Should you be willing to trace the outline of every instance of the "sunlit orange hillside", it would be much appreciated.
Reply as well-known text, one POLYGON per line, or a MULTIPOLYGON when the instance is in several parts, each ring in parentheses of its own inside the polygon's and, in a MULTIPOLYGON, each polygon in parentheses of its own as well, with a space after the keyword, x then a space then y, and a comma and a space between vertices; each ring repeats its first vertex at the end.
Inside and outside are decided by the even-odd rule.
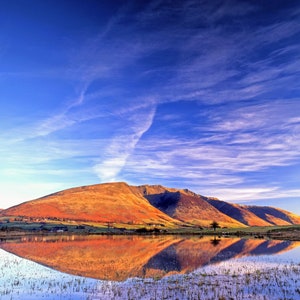
POLYGON ((267 226, 300 224, 300 217, 289 212, 277 208, 231 204, 217 199, 204 197, 186 189, 177 189, 164 187, 160 185, 152 185, 132 186, 122 182, 118 183, 108 183, 79 187, 65 190, 0 211, 0 216, 22 217, 30 221, 39 221, 43 220, 87 222, 103 224, 114 223, 120 224, 125 228, 132 225, 160 225, 166 228, 176 227, 182 225, 209 227, 212 221, 217 221, 221 227, 267 226))
POLYGON ((151 205, 144 197, 132 190, 130 186, 125 183, 109 183, 105 184, 100 184, 69 189, 35 200, 26 202, 3 211, 1 215, 12 216, 19 216, 35 218, 52 218, 81 221, 99 222, 100 223, 112 222, 128 224, 161 224, 171 226, 180 222, 178 222, 151 205))

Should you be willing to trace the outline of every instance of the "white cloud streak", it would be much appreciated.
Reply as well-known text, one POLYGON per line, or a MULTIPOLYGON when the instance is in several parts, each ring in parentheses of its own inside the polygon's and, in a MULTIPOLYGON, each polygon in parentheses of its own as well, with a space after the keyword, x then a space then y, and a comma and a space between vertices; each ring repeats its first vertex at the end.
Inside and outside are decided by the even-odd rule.
MULTIPOLYGON (((155 106, 151 105, 153 106, 148 107, 124 114, 126 130, 120 130, 117 136, 114 137, 104 151, 104 155, 101 162, 94 166, 94 170, 102 182, 115 181, 118 175, 122 169, 126 164, 128 159, 135 149, 136 146, 143 135, 151 127, 155 114, 155 106)), ((123 125, 121 122, 121 126, 123 125)))
MULTIPOLYGON (((165 181, 172 181, 172 177, 176 174, 177 182, 198 188, 202 187, 206 191, 211 190, 210 196, 216 190, 224 191, 234 186, 230 191, 237 189, 237 197, 241 197, 238 191, 241 190, 251 198, 249 188, 241 189, 243 185, 252 185, 255 197, 259 197, 259 190, 255 187, 261 184, 259 179, 254 179, 251 175, 270 170, 275 167, 291 166, 297 163, 300 157, 300 129, 297 125, 299 121, 297 115, 298 102, 294 101, 283 107, 280 101, 270 104, 245 106, 241 108, 237 108, 223 113, 212 111, 211 115, 207 114, 213 121, 208 123, 207 127, 199 125, 198 131, 205 135, 194 140, 188 139, 182 136, 175 139, 167 136, 158 136, 141 140, 132 156, 123 171, 129 176, 133 174, 140 174, 141 179, 146 174, 152 174, 147 177, 152 181, 159 178, 165 181), (286 118, 280 118, 282 113, 286 118)), ((281 189, 272 182, 266 182, 267 187, 263 187, 264 197, 266 197, 266 192, 281 189)), ((267 198, 271 198, 275 195, 271 194, 267 198)))
MULTIPOLYGON (((85 170, 89 169, 97 175, 102 182, 121 179, 134 181, 138 178, 177 181, 210 188, 219 185, 224 188, 239 187, 247 182, 249 174, 269 170, 273 167, 289 166, 300 160, 300 136, 298 86, 300 44, 296 38, 300 31, 296 11, 285 10, 285 18, 257 24, 243 22, 242 17, 250 17, 261 9, 258 4, 235 1, 181 1, 167 5, 165 1, 151 1, 141 10, 136 10, 129 20, 127 15, 134 10, 134 2, 122 6, 99 31, 95 36, 89 36, 67 53, 68 66, 38 73, 45 79, 55 77, 71 85, 68 99, 62 99, 56 111, 50 111, 48 117, 26 121, 18 127, 12 127, 0 135, 2 161, 8 170, 16 170, 15 166, 26 160, 26 172, 33 174, 37 166, 59 160, 77 161, 79 157, 86 157, 85 170), (165 112, 156 119, 162 105, 174 105, 179 101, 195 102, 206 105, 207 112, 198 111, 192 112, 202 116, 206 123, 180 118, 179 114, 173 115, 165 112), (159 120, 166 120, 169 126, 163 133, 152 135, 151 127, 159 124, 159 120), (192 127, 195 135, 178 133, 192 127), (225 26, 220 24, 229 17, 230 21, 225 26)), ((281 188, 270 183, 270 187, 255 190, 256 195, 270 193, 281 188)), ((31 71, 27 75, 20 71, 8 77, 33 76, 31 71)))
POLYGON ((225 201, 235 202, 239 203, 258 200, 261 201, 268 199, 280 199, 295 198, 299 197, 300 193, 300 189, 284 189, 274 186, 276 187, 270 187, 268 188, 262 187, 240 188, 214 189, 214 196, 225 201))

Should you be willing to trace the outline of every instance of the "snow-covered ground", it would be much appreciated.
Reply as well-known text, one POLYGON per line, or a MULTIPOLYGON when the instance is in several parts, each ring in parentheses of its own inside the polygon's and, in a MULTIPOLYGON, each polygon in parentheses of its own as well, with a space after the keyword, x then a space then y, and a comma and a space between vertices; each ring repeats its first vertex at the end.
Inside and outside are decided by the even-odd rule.
POLYGON ((24 300, 31 299, 88 299, 92 300, 101 299, 174 299, 211 299, 215 300, 230 299, 300 299, 300 249, 294 249, 288 254, 272 256, 255 256, 226 261, 199 269, 187 275, 175 275, 159 279, 141 279, 135 278, 122 282, 103 281, 65 274, 0 250, 0 299, 20 299, 24 300))

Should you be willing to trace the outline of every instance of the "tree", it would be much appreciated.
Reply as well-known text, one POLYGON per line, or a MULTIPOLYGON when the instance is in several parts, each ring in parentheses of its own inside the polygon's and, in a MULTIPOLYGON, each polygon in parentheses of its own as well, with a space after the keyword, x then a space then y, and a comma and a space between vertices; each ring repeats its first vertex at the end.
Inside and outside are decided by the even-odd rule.
POLYGON ((217 228, 220 228, 220 226, 218 222, 214 221, 210 224, 211 228, 215 229, 214 230, 215 232, 217 228))

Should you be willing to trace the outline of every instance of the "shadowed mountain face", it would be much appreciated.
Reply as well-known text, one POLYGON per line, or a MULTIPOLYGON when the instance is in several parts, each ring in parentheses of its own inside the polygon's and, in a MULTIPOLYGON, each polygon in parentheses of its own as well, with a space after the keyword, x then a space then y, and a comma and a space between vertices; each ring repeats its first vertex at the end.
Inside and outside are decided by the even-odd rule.
POLYGON ((181 238, 170 236, 155 237, 127 236, 101 236, 51 237, 37 237, 25 238, 19 241, 1 242, 0 247, 4 250, 22 257, 66 273, 105 280, 122 281, 134 277, 162 277, 168 275, 189 273, 201 267, 234 258, 251 255, 274 254, 290 250, 298 246, 300 242, 256 240, 246 240, 235 238, 218 239, 210 237, 198 238, 181 238))
POLYGON ((212 205, 217 209, 227 215, 229 215, 233 218, 246 225, 251 226, 270 226, 270 223, 269 223, 263 219, 256 215, 245 207, 240 205, 228 203, 226 202, 214 199, 207 199, 206 201, 212 205))
POLYGON ((184 224, 209 227, 213 220, 217 221, 221 227, 263 226, 300 224, 300 217, 286 211, 269 207, 247 206, 232 204, 212 198, 208 198, 194 193, 186 189, 179 189, 169 188, 157 185, 130 186, 125 183, 110 183, 79 187, 66 190, 31 201, 0 211, 0 216, 21 217, 36 219, 44 218, 45 219, 64 220, 80 222, 90 222, 103 224, 112 223, 122 223, 125 228, 127 224, 137 224, 146 226, 149 224, 162 226, 166 228, 176 227, 184 224))
POLYGON ((197 195, 188 191, 178 191, 174 192, 165 190, 163 193, 153 194, 144 194, 144 197, 147 198, 152 205, 157 208, 171 217, 186 223, 189 223, 195 225, 205 226, 209 227, 212 220, 217 220, 221 227, 227 226, 234 227, 243 227, 243 224, 237 221, 229 216, 224 214, 204 200, 205 197, 197 195))
POLYGON ((262 206, 248 206, 233 204, 222 201, 215 199, 206 198, 206 201, 212 205, 217 209, 227 215, 228 215, 242 223, 249 226, 262 226, 283 225, 300 224, 300 217, 287 211, 277 208, 262 206))
POLYGON ((265 220, 272 225, 280 225, 299 224, 299 216, 296 215, 284 210, 276 208, 263 206, 264 207, 254 206, 247 206, 248 211, 252 212, 253 213, 257 216, 264 220, 265 220))

